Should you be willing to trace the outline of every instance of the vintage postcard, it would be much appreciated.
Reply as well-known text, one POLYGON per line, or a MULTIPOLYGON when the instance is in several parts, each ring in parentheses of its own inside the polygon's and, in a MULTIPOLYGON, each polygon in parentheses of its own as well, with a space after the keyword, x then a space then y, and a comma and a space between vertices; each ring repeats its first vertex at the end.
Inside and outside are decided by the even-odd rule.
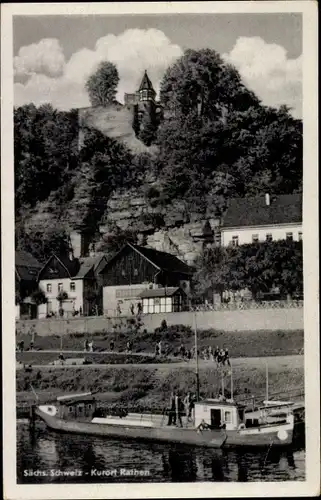
POLYGON ((6 499, 249 497, 318 496, 320 492, 320 434, 319 395, 317 77, 317 4, 311 1, 199 2, 3 4, 1 9, 2 91, 2 161, 1 165, 2 235, 4 494, 6 499))

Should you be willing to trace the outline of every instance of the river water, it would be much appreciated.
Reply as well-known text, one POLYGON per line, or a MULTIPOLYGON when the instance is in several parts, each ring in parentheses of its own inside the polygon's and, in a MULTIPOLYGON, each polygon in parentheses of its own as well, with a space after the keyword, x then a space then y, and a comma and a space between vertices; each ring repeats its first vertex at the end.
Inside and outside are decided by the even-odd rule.
POLYGON ((90 436, 59 434, 49 431, 40 423, 32 433, 26 421, 17 421, 17 484, 62 483, 101 483, 124 482, 184 482, 207 481, 221 482, 282 481, 305 481, 305 449, 299 446, 291 451, 281 451, 272 448, 268 451, 235 451, 208 449, 169 444, 143 443, 131 441, 127 442, 90 436))

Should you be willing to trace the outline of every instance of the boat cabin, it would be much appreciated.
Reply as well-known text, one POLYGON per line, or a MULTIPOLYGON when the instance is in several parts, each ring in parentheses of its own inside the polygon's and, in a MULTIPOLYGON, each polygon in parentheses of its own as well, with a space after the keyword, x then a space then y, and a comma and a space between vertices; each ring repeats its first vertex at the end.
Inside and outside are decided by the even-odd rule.
POLYGON ((96 401, 94 396, 90 393, 85 393, 72 396, 70 395, 57 397, 58 409, 58 414, 59 418, 66 419, 76 419, 78 420, 84 418, 88 419, 92 417, 96 409, 96 401))
POLYGON ((231 400, 208 399, 195 403, 195 427, 204 426, 214 429, 236 430, 243 421, 244 415, 244 409, 231 400))

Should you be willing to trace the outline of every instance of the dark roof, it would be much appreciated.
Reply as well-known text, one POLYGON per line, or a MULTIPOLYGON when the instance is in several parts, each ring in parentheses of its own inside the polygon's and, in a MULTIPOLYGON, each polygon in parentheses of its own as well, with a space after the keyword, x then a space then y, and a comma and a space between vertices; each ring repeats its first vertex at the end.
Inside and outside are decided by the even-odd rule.
POLYGON ((141 298, 163 297, 170 297, 174 295, 179 290, 185 293, 180 287, 169 287, 165 288, 161 288, 149 289, 143 291, 140 295, 141 298))
POLYGON ((35 257, 34 257, 29 253, 28 252, 19 250, 15 252, 15 265, 17 266, 21 266, 32 267, 41 268, 42 264, 39 263, 35 257))
POLYGON ((132 248, 139 253, 145 258, 155 265, 159 269, 165 271, 174 272, 182 274, 192 275, 194 271, 193 269, 175 256, 171 254, 153 249, 141 246, 131 244, 127 244, 132 248))
POLYGON ((60 261, 66 268, 71 278, 72 277, 73 277, 78 273, 80 266, 79 260, 76 258, 70 259, 69 256, 56 256, 60 261))
POLYGON ((155 92, 151 81, 148 76, 147 72, 145 69, 144 75, 141 82, 139 89, 139 91, 146 90, 151 90, 155 92))
POLYGON ((37 279, 39 273, 42 267, 42 266, 30 253, 23 251, 15 251, 15 268, 19 278, 23 280, 33 281, 37 279))
POLYGON ((302 223, 302 194, 287 194, 274 196, 270 195, 270 205, 266 205, 265 195, 249 198, 237 198, 231 199, 223 220, 222 228, 235 227, 242 227, 292 223, 302 223))
POLYGON ((99 265, 102 259, 105 259, 105 257, 101 255, 102 256, 91 257, 87 257, 79 259, 80 269, 79 267, 78 273, 73 277, 77 279, 81 279, 83 278, 91 271, 95 272, 99 265))

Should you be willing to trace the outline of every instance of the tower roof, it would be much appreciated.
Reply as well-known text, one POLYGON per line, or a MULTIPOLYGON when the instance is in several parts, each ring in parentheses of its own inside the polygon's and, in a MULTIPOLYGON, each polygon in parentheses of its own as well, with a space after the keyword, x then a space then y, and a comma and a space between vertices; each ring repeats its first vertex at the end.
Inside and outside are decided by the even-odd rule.
POLYGON ((144 75, 141 82, 139 89, 139 91, 146 90, 150 90, 154 92, 155 92, 151 81, 148 76, 147 72, 145 69, 144 75))

